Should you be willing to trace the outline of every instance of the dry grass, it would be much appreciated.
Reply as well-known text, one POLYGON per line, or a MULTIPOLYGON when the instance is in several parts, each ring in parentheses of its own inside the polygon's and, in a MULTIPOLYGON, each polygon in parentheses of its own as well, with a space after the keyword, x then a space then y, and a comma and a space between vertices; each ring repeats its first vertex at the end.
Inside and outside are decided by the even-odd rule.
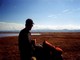
MULTIPOLYGON (((63 49, 64 53, 63 51, 63 56, 64 60, 80 60, 80 33, 76 32, 78 33, 74 32, 75 33, 71 32, 73 33, 69 32, 71 33, 66 32, 68 33, 59 32, 53 33, 55 32, 51 33, 42 33, 42 35, 41 36, 37 35, 39 36, 32 36, 32 39, 36 39, 38 41, 36 42, 42 44, 44 40, 46 40, 54 45, 59 47, 63 49)), ((16 36, 12 37, 8 37, 0 38, 0 60, 20 60, 19 52, 18 47, 18 37, 16 36)))

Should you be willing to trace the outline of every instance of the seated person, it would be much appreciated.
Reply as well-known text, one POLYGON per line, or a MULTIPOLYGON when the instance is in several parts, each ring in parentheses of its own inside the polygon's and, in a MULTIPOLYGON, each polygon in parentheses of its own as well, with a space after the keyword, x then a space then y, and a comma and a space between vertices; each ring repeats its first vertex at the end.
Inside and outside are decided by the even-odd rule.
POLYGON ((54 46, 47 41, 44 41, 43 44, 44 55, 45 57, 44 56, 45 60, 51 60, 49 59, 54 60, 63 60, 61 55, 62 55, 63 50, 61 48, 57 47, 54 46))
POLYGON ((63 60, 61 55, 62 55, 63 50, 61 48, 57 47, 54 46, 47 41, 45 41, 44 40, 43 45, 36 45, 36 40, 32 40, 33 47, 34 49, 33 48, 34 53, 33 51, 35 57, 36 57, 37 60, 63 60))

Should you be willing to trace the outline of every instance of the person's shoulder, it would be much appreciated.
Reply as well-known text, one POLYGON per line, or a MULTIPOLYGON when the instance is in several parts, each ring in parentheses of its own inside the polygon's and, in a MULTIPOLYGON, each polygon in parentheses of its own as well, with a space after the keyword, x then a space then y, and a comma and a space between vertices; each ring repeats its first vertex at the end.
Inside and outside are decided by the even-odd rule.
POLYGON ((21 29, 20 32, 21 32, 25 29, 21 29))
POLYGON ((21 30, 20 33, 29 33, 29 31, 24 28, 24 29, 21 30))
POLYGON ((20 31, 24 31, 26 29, 24 28, 20 31))
POLYGON ((19 33, 22 33, 24 30, 25 29, 21 29, 19 33))

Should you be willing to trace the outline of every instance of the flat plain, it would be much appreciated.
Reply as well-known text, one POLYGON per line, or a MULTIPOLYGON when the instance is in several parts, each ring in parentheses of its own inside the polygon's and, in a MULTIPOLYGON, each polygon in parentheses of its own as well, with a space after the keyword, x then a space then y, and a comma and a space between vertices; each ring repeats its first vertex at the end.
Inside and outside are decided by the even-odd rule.
MULTIPOLYGON (((37 44, 42 44, 44 40, 47 40, 49 42, 53 45, 57 47, 60 47, 63 51, 62 55, 64 60, 80 60, 80 32, 44 32, 39 34, 42 34, 40 35, 33 35, 32 34, 31 39, 36 39, 37 40, 37 44)), ((10 37, 0 37, 0 60, 20 60, 20 56, 18 46, 18 36, 10 36, 12 37, 8 36, 10 37)))

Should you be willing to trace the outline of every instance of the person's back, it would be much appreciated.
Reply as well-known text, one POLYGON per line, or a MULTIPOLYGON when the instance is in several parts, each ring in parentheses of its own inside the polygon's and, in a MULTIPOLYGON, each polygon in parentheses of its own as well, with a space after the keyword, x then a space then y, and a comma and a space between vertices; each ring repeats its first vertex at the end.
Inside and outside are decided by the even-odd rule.
POLYGON ((62 55, 61 57, 63 50, 61 48, 57 47, 56 47, 47 41, 44 41, 43 44, 43 48, 44 56, 44 60, 63 60, 62 55))
POLYGON ((31 20, 29 19, 27 19, 26 22, 25 28, 20 31, 19 36, 18 43, 19 41, 19 48, 21 60, 31 60, 32 54, 32 48, 29 36, 30 34, 30 32, 29 32, 31 29, 33 25, 32 24, 31 22, 30 24, 31 20))

